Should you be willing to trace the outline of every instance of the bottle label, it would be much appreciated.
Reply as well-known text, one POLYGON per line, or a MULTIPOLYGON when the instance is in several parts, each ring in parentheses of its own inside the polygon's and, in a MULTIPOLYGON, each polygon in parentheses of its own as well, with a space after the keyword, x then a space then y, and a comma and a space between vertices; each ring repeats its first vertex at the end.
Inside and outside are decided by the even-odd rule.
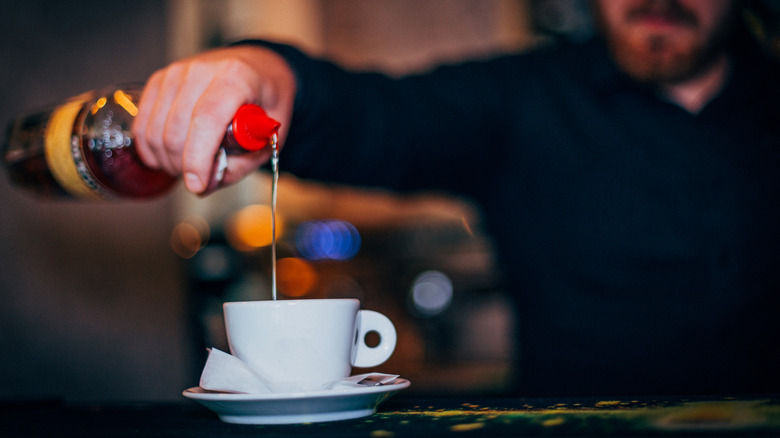
POLYGON ((100 186, 89 170, 84 160, 80 146, 80 137, 74 133, 73 126, 82 108, 92 95, 86 94, 75 97, 53 111, 46 129, 44 142, 46 162, 53 176, 65 191, 76 197, 96 199, 106 198, 107 194, 100 186))

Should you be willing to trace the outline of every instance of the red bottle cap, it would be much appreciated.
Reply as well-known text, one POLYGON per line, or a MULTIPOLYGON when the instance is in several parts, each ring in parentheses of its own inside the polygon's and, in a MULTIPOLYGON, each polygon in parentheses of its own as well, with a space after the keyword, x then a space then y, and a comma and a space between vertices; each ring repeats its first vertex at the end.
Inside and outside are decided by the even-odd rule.
POLYGON ((253 104, 244 104, 239 108, 234 117, 232 122, 233 136, 240 146, 248 151, 257 151, 262 149, 268 145, 273 135, 277 133, 281 124, 277 121, 269 117, 261 107, 253 104))

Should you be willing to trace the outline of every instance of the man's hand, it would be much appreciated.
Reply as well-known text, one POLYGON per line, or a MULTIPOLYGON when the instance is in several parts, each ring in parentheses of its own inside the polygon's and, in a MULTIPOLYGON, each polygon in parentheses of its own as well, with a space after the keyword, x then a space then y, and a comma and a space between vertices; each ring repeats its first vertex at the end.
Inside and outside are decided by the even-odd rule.
MULTIPOLYGON (((245 45, 213 50, 172 64, 154 73, 149 79, 143 91, 133 129, 138 151, 143 161, 150 167, 163 170, 174 176, 183 175, 187 189, 194 193, 201 194, 207 187, 217 151, 227 128, 238 108, 245 103, 255 103, 264 108, 268 115, 281 123, 279 144, 283 144, 291 120, 296 85, 294 75, 286 61, 273 51, 261 47, 245 45)), ((235 183, 267 161, 272 153, 268 148, 258 152, 231 156, 222 185, 235 183)))

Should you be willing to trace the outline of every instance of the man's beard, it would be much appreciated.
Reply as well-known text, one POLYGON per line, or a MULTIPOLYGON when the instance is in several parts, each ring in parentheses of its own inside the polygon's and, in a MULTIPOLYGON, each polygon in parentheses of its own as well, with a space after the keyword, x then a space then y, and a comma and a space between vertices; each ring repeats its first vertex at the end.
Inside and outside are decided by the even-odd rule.
MULTIPOLYGON (((681 40, 673 35, 662 33, 638 36, 617 33, 602 23, 602 29, 616 63, 630 76, 638 81, 653 84, 673 84, 686 81, 705 71, 717 61, 724 51, 731 32, 733 20, 729 19, 717 25, 710 34, 705 36, 699 41, 689 41, 689 37, 681 40)), ((625 19, 629 22, 649 16, 658 15, 694 32, 700 32, 698 18, 675 0, 659 1, 647 0, 627 13, 625 19)))

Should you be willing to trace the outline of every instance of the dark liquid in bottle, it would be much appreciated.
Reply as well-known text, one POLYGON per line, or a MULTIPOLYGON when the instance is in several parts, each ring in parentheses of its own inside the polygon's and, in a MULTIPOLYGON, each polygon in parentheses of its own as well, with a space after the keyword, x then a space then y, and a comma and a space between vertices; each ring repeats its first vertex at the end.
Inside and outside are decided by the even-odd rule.
POLYGON ((175 178, 162 171, 154 170, 144 165, 136 151, 131 130, 132 118, 125 114, 125 109, 109 100, 96 114, 86 111, 78 117, 84 117, 84 124, 77 123, 76 126, 84 126, 81 135, 81 153, 94 178, 105 188, 124 197, 152 197, 166 190, 175 182, 175 178))

